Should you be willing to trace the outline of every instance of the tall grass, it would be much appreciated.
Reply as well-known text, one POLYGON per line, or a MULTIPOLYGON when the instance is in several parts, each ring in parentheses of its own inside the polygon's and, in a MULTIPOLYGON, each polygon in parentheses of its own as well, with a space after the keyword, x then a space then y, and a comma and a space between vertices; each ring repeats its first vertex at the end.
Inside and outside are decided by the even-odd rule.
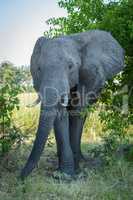
POLYGON ((14 112, 13 119, 17 127, 21 128, 21 129, 24 134, 29 134, 27 135, 32 136, 34 133, 36 129, 38 121, 39 113, 39 105, 38 105, 35 107, 28 107, 29 104, 33 103, 33 102, 37 97, 35 93, 24 93, 19 95, 20 103, 20 109, 18 110, 14 110, 14 112))
MULTIPOLYGON (((21 128, 22 132, 27 134, 34 135, 38 122, 39 114, 39 105, 36 106, 31 108, 27 107, 27 105, 31 104, 37 97, 35 93, 24 93, 20 95, 19 94, 20 102, 20 109, 14 111, 13 119, 14 119, 16 125, 21 128)), ((102 125, 99 119, 98 115, 100 111, 101 110, 97 110, 96 112, 88 114, 84 128, 83 133, 83 141, 88 142, 95 142, 99 140, 102 132, 102 125)))
MULTIPOLYGON (((13 119, 17 125, 28 138, 25 143, 21 145, 19 149, 10 151, 6 158, 0 165, 0 200, 59 200, 68 200, 66 199, 79 200, 81 199, 86 200, 133 200, 133 192, 132 188, 133 182, 133 168, 132 163, 127 162, 123 160, 117 160, 108 167, 104 166, 101 168, 95 169, 92 167, 90 168, 89 161, 81 161, 81 172, 76 176, 74 180, 69 181, 65 180, 57 180, 52 177, 54 170, 56 170, 57 166, 56 146, 54 142, 53 136, 51 136, 51 145, 47 145, 39 163, 37 168, 33 172, 23 184, 18 178, 20 171, 26 160, 29 154, 32 147, 32 142, 35 135, 37 125, 38 121, 39 111, 39 106, 32 108, 27 108, 26 105, 32 102, 36 98, 35 94, 24 94, 20 96, 21 107, 19 111, 14 111, 13 119)), ((99 109, 88 117, 85 124, 82 142, 82 147, 83 151, 87 154, 89 149, 93 147, 93 145, 101 142, 100 137, 102 130, 102 125, 98 117, 99 109)))

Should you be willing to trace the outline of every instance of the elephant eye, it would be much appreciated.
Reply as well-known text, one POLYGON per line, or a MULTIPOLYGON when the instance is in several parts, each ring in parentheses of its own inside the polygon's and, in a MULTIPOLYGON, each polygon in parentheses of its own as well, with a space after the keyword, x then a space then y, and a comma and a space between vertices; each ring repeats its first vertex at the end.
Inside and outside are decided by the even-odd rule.
POLYGON ((71 63, 69 66, 69 69, 73 69, 71 68, 73 67, 71 63))
POLYGON ((39 66, 38 69, 39 73, 41 70, 41 68, 39 66))

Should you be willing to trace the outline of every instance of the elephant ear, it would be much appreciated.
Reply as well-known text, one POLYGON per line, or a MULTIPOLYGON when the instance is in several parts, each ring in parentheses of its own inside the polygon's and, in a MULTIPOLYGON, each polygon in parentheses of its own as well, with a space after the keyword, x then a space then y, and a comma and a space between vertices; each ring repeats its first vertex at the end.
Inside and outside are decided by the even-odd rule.
POLYGON ((39 71, 38 73, 39 65, 39 59, 41 54, 42 46, 46 44, 45 43, 48 39, 42 36, 43 37, 41 37, 36 41, 33 51, 31 58, 30 66, 30 70, 33 78, 33 83, 34 87, 38 92, 38 86, 39 82, 38 78, 39 74, 38 76, 39 71))
POLYGON ((88 40, 82 49, 81 53, 82 57, 82 65, 79 72, 80 82, 80 83, 84 85, 87 90, 87 92, 93 92, 96 97, 104 86, 106 81, 110 79, 124 68, 124 51, 117 41, 112 37, 110 33, 103 31, 91 31, 89 32, 88 33, 88 40))
POLYGON ((31 58, 31 63, 30 68, 31 66, 31 72, 36 71, 36 70, 38 63, 41 52, 42 47, 45 42, 46 42, 47 38, 46 38, 42 36, 43 37, 41 37, 36 41, 33 51, 31 58))

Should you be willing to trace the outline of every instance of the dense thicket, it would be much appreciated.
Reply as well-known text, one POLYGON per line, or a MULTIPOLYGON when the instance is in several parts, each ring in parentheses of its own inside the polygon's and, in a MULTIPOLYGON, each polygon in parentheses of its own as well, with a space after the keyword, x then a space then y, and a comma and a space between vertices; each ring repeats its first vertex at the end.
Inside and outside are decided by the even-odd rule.
MULTIPOLYGON (((90 29, 100 29, 105 30, 111 32, 114 37, 118 40, 125 50, 126 54, 126 64, 127 66, 125 71, 121 77, 121 85, 127 84, 129 90, 130 100, 130 106, 133 106, 132 98, 133 94, 132 86, 133 84, 133 0, 127 0, 109 1, 105 3, 103 0, 83 0, 85 1, 79 0, 60 0, 58 3, 61 8, 65 8, 67 10, 68 16, 59 18, 52 18, 47 21, 48 26, 49 24, 50 30, 44 34, 49 34, 49 37, 54 37, 58 35, 75 33, 89 30, 90 29)), ((115 86, 117 89, 116 85, 115 86)))
POLYGON ((92 29, 100 29, 108 31, 117 39, 125 50, 125 61, 126 67, 124 71, 118 75, 112 80, 107 83, 106 87, 101 96, 101 102, 107 105, 100 113, 100 118, 105 125, 105 129, 104 138, 108 147, 111 149, 115 146, 117 146, 117 141, 120 141, 127 136, 127 129, 133 122, 133 1, 131 0, 103 1, 105 0, 59 0, 58 3, 60 7, 66 9, 68 14, 66 17, 56 18, 50 18, 47 22, 50 28, 48 32, 45 32, 46 35, 50 37, 55 37, 60 35, 69 34, 86 31, 92 29), (107 137, 105 136, 107 132, 107 137))
POLYGON ((31 81, 31 76, 28 68, 24 67, 16 67, 11 63, 6 61, 6 62, 1 63, 0 68, 0 155, 5 153, 9 151, 13 146, 13 145, 21 142, 22 135, 20 130, 16 127, 12 119, 13 112, 15 108, 19 109, 19 99, 18 94, 25 91, 29 91, 31 89, 31 85, 29 85, 31 81))

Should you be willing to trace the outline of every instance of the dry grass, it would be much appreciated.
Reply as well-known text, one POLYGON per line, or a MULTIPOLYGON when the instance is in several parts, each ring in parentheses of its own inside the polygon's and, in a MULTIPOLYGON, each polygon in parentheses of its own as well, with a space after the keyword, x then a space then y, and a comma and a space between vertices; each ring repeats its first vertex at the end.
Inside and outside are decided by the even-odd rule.
MULTIPOLYGON (((82 173, 77 176, 75 180, 68 181, 62 180, 56 180, 52 178, 52 175, 57 166, 56 148, 55 144, 50 145, 52 146, 47 145, 45 151, 42 156, 38 166, 23 184, 18 178, 20 171, 26 160, 28 156, 32 146, 32 140, 28 140, 31 141, 22 145, 19 149, 13 150, 8 154, 0 167, 0 200, 65 200, 69 199, 76 200, 131 200, 133 199, 133 192, 132 188, 133 182, 133 168, 132 164, 122 160, 117 161, 109 167, 103 167, 100 169, 95 170, 90 168, 88 162, 82 161, 81 166, 82 173)), ((25 94, 20 96, 21 102, 21 106, 20 110, 14 112, 14 119, 17 126, 21 128, 22 132, 33 136, 35 132, 37 124, 39 111, 39 106, 32 108, 26 108, 25 104, 26 105, 31 102, 35 95, 31 94, 29 100, 29 94, 25 94)), ((90 115, 89 121, 87 119, 84 131, 82 145, 83 152, 87 154, 88 150, 92 147, 94 143, 100 143, 100 135, 102 131, 102 125, 98 118, 98 111, 90 115)), ((52 140, 54 141, 53 136, 51 136, 52 140)))
POLYGON ((2 166, 5 166, 2 170, 0 174, 1 179, 0 184, 0 200, 34 200, 56 200, 68 200, 66 199, 79 200, 81 199, 86 200, 133 200, 133 192, 132 188, 133 182, 133 166, 126 162, 122 161, 117 162, 109 168, 105 168, 105 167, 101 170, 90 170, 86 163, 82 163, 81 167, 85 174, 84 176, 82 172, 76 179, 69 182, 61 180, 56 180, 52 178, 52 174, 56 168, 57 160, 55 154, 55 147, 51 148, 47 147, 45 152, 42 156, 37 169, 35 169, 31 176, 23 183, 19 180, 17 178, 19 174, 21 166, 23 165, 29 153, 31 146, 26 145, 22 147, 19 151, 15 151, 10 152, 9 161, 8 158, 2 166))
MULTIPOLYGON (((20 100, 20 108, 17 112, 17 110, 14 111, 14 113, 13 117, 16 125, 21 128, 22 132, 27 134, 28 133, 34 134, 35 131, 38 123, 39 113, 39 105, 31 108, 27 107, 27 105, 33 102, 37 97, 35 93, 24 93, 26 94, 22 94, 19 96, 20 100)), ((92 114, 88 115, 84 128, 83 135, 83 141, 88 142, 97 142, 99 139, 100 141, 100 136, 102 132, 102 125, 100 121, 98 116, 99 110, 98 110, 94 113, 90 113, 92 114)))

